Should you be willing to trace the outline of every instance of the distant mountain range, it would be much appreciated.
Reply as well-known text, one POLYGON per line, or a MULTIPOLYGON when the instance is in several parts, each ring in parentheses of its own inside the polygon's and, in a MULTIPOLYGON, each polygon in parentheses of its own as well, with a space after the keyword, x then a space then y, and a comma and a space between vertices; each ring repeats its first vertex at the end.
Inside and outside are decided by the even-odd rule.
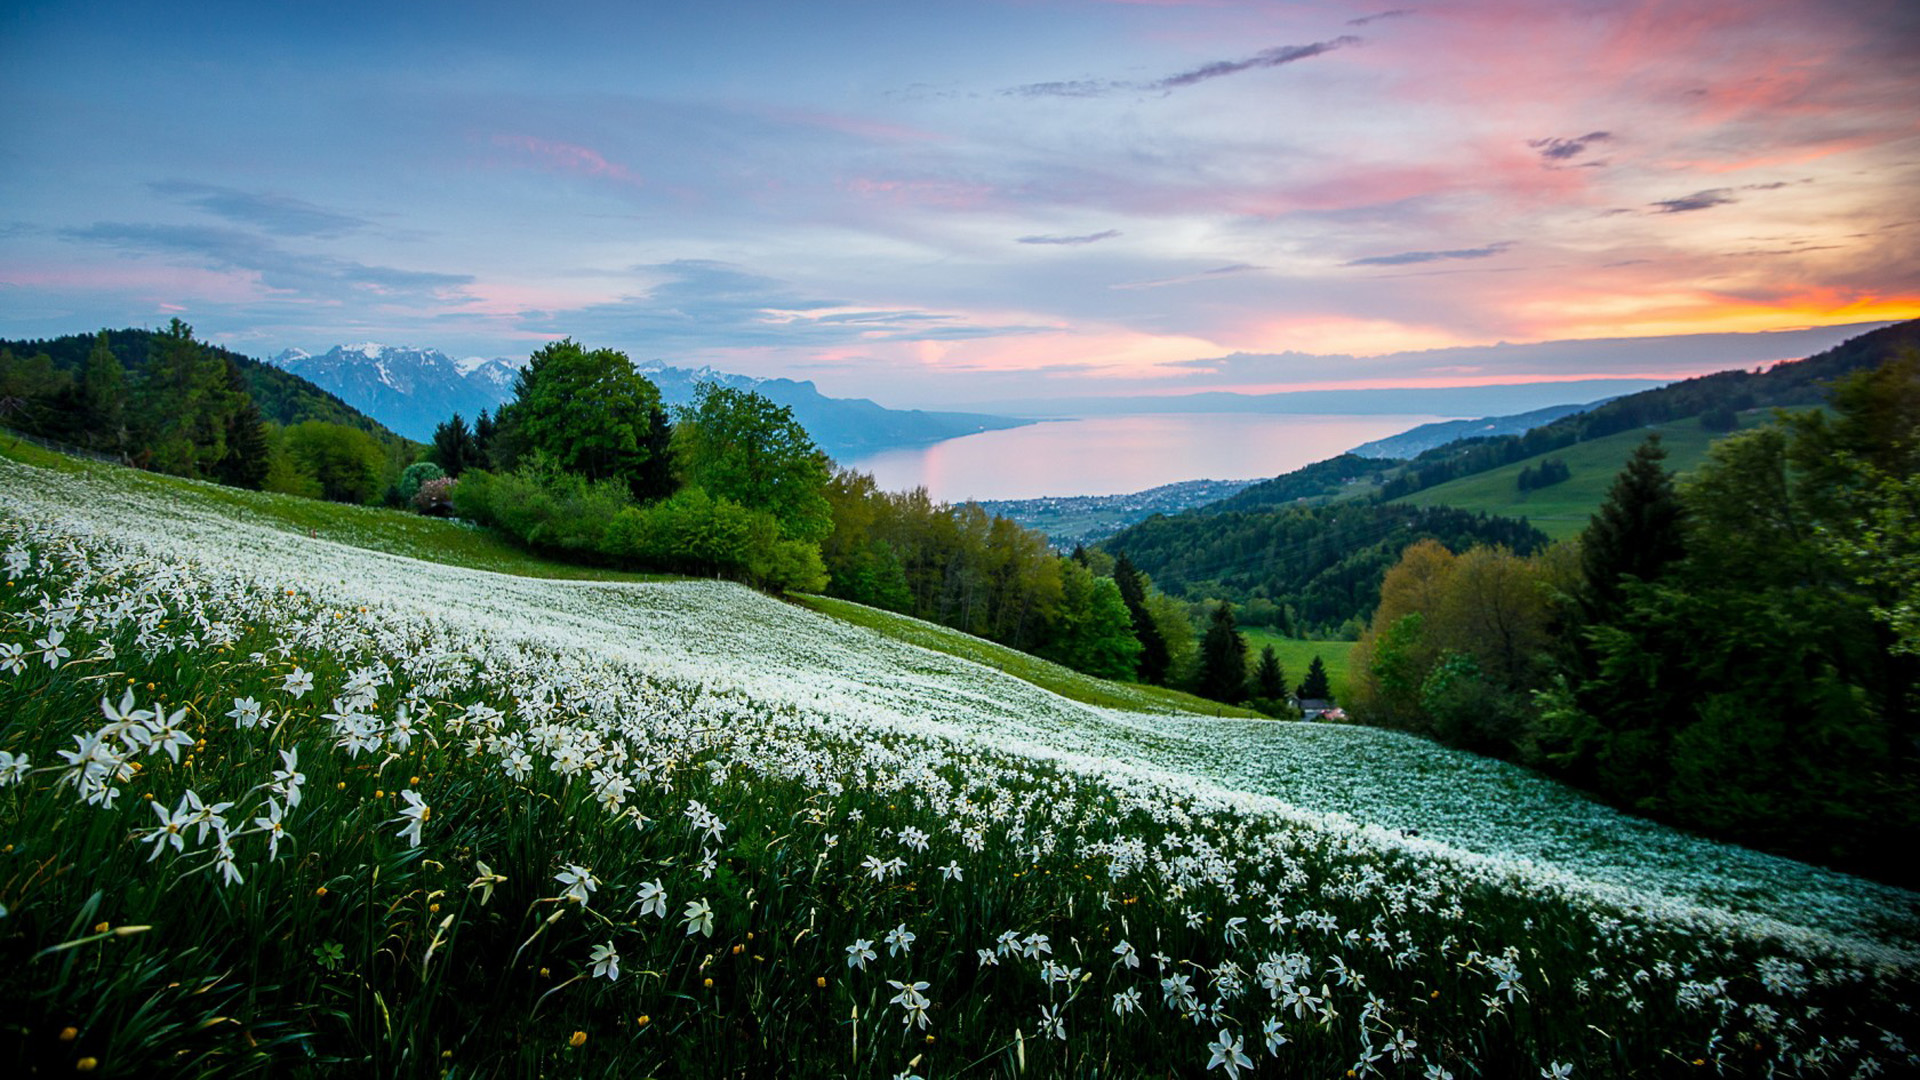
MULTIPOLYGON (((454 358, 439 350, 369 343, 336 346, 319 355, 291 348, 270 359, 271 364, 308 380, 402 434, 421 441, 431 440, 434 428, 457 412, 470 419, 483 410, 494 410, 514 397, 514 379, 526 361, 503 358, 454 358)), ((758 378, 716 371, 709 367, 686 369, 652 361, 635 367, 658 387, 664 404, 677 407, 692 401, 699 383, 708 382, 754 391, 787 408, 828 455, 843 462, 888 449, 922 446, 964 435, 1021 426, 1035 421, 987 414, 888 409, 869 400, 826 397, 809 381, 758 378)))

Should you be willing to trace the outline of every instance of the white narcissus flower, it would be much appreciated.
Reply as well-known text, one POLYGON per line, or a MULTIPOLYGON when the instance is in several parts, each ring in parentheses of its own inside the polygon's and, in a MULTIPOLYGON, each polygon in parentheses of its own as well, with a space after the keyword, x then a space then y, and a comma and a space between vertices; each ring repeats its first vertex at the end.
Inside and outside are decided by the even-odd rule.
POLYGON ((595 977, 606 977, 610 982, 617 980, 619 973, 619 955, 611 941, 594 947, 590 956, 590 961, 593 965, 592 972, 595 977))
POLYGON ((567 899, 584 905, 597 885, 590 870, 577 864, 567 864, 565 868, 555 876, 555 880, 566 886, 563 896, 567 899))
POLYGON ((421 831, 422 827, 431 814, 430 808, 420 795, 411 789, 401 791, 402 798, 408 804, 401 810, 401 817, 394 820, 403 820, 408 823, 397 835, 409 839, 409 847, 417 847, 422 843, 421 831))
POLYGON ((877 954, 872 947, 875 943, 871 940, 862 938, 846 948, 848 967, 864 970, 868 962, 877 958, 877 954))
POLYGON ((663 919, 667 917, 668 911, 667 893, 660 881, 656 880, 644 883, 637 889, 637 900, 640 916, 651 914, 663 919))
POLYGON ((687 935, 691 936, 698 933, 708 937, 712 936, 714 925, 714 914, 706 900, 702 898, 688 903, 683 914, 687 935))
POLYGON ((1217 1040, 1208 1044, 1211 1051, 1211 1056, 1207 1066, 1208 1070, 1218 1067, 1224 1068, 1231 1080, 1238 1080, 1241 1069, 1252 1069, 1254 1063, 1243 1051, 1243 1041, 1227 1029, 1220 1029, 1217 1040))

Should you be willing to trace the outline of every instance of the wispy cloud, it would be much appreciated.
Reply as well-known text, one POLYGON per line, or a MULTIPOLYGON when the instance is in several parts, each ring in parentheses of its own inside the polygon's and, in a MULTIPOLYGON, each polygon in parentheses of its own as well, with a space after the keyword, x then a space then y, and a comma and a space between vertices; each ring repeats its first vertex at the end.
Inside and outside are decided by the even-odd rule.
POLYGON ((1235 263, 1212 268, 1191 274, 1159 279, 1113 284, 1110 288, 1118 290, 1141 290, 1205 282, 1223 277, 1264 269, 1258 265, 1246 263, 1235 263))
POLYGON ((1368 266, 1401 266, 1451 260, 1466 260, 1486 258, 1500 254, 1514 246, 1514 241, 1504 241, 1477 248, 1431 251, 1414 251, 1359 258, 1342 264, 1349 267, 1368 266))
POLYGON ((85 227, 61 229, 61 235, 72 240, 99 244, 134 253, 184 258, 206 268, 253 273, 268 288, 299 293, 310 299, 336 299, 369 294, 441 299, 474 280, 470 275, 411 270, 291 251, 268 239, 242 230, 212 227, 102 222, 85 227))
POLYGON ((1090 244, 1119 237, 1123 234, 1114 228, 1084 235, 1031 235, 1018 238, 1016 242, 1031 245, 1053 245, 1074 246, 1090 244))
POLYGON ((1167 77, 1149 85, 1153 89, 1167 90, 1194 85, 1201 82, 1246 71, 1277 67, 1322 55, 1343 47, 1359 44, 1362 40, 1358 36, 1344 35, 1331 41, 1319 42, 1307 45, 1274 47, 1242 60, 1216 61, 1179 74, 1167 77))
POLYGON ((1715 188, 1701 191, 1679 198, 1658 201, 1652 204, 1656 213, 1669 214, 1702 210, 1736 202, 1730 188, 1715 188))
POLYGON ((1188 70, 1146 82, 1094 80, 1054 81, 1028 84, 1011 88, 1002 93, 1014 96, 1094 97, 1121 91, 1154 91, 1167 92, 1247 71, 1274 68, 1319 56, 1344 47, 1360 44, 1363 39, 1352 35, 1344 35, 1331 40, 1302 45, 1275 46, 1245 58, 1213 61, 1188 70))
POLYGON ((372 225, 367 219, 335 211, 290 196, 268 193, 255 193, 209 184, 178 180, 151 182, 147 187, 157 195, 193 206, 235 223, 257 227, 275 235, 336 239, 372 225))
POLYGON ((1527 140, 1527 145, 1538 152, 1543 161, 1550 165, 1566 162, 1583 154, 1595 143, 1610 141, 1613 137, 1609 131, 1594 131, 1582 136, 1572 138, 1554 137, 1527 140))
POLYGON ((1348 20, 1345 25, 1357 27, 1362 27, 1377 21, 1407 17, 1416 13, 1416 9, 1393 9, 1348 20))

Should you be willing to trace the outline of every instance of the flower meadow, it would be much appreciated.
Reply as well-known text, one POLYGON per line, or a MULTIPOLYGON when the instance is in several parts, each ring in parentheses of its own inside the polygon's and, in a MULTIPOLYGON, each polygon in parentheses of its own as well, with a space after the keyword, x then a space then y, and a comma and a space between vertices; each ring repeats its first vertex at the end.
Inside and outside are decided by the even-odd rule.
POLYGON ((1920 1070, 1914 895, 1683 836, 1607 812, 1524 772, 1375 730, 1125 712, 1076 704, 968 662, 890 640, 728 584, 544 582, 471 571, 323 542, 115 483, 110 471, 59 474, 0 460, 0 1065, 11 1075, 227 1075, 1365 1076, 1896 1075, 1920 1070))

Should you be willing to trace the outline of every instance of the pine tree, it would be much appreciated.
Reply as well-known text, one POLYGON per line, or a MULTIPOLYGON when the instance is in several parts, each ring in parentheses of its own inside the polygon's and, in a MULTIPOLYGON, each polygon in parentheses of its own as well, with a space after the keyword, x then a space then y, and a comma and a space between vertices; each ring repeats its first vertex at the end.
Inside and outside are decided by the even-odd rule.
POLYGON ((669 497, 678 490, 679 485, 674 473, 672 446, 673 429, 666 408, 656 406, 649 414, 647 429, 642 437, 642 444, 648 453, 646 459, 630 480, 630 491, 638 501, 648 502, 669 497))
POLYGON ((82 383, 84 415, 81 422, 86 441, 95 448, 110 451, 118 450, 126 443, 126 381, 124 367, 111 349, 107 332, 101 330, 83 365, 82 383))
POLYGON ((1581 600, 1586 622, 1608 622, 1620 607, 1625 576, 1652 583, 1684 555, 1684 510, 1663 462, 1666 456, 1658 434, 1651 435, 1635 450, 1600 509, 1594 514, 1582 538, 1583 586, 1581 600))
POLYGON ((1303 700, 1331 700, 1332 694, 1329 679, 1323 662, 1320 656, 1316 654, 1311 661, 1306 677, 1297 689, 1297 696, 1303 700))
POLYGON ((1286 681, 1284 671, 1273 646, 1267 645, 1262 649, 1253 677, 1254 696, 1270 702, 1278 702, 1286 696, 1286 681))
POLYGON ((1114 569, 1113 577, 1127 608, 1134 633, 1141 646, 1136 673, 1141 682, 1164 686, 1171 663, 1170 651, 1165 639, 1146 606, 1146 587, 1141 575, 1124 551, 1119 556, 1114 569))
POLYGON ((214 464, 213 476, 223 484, 257 490, 261 487, 271 467, 270 452, 264 419, 247 389, 244 375, 233 361, 226 360, 227 395, 222 442, 225 454, 214 464))
POLYGON ((1231 704, 1245 700, 1247 686, 1246 649, 1244 639, 1237 628, 1230 604, 1222 600, 1215 607, 1210 624, 1202 643, 1198 690, 1202 696, 1231 704))
POLYGON ((433 435, 429 456, 448 476, 457 477, 468 467, 478 464, 480 460, 479 446, 460 413, 455 413, 452 418, 437 425, 433 435))
POLYGON ((493 445, 497 430, 496 419, 483 409, 476 418, 473 427, 473 439, 476 450, 476 458, 469 467, 495 468, 493 445))

